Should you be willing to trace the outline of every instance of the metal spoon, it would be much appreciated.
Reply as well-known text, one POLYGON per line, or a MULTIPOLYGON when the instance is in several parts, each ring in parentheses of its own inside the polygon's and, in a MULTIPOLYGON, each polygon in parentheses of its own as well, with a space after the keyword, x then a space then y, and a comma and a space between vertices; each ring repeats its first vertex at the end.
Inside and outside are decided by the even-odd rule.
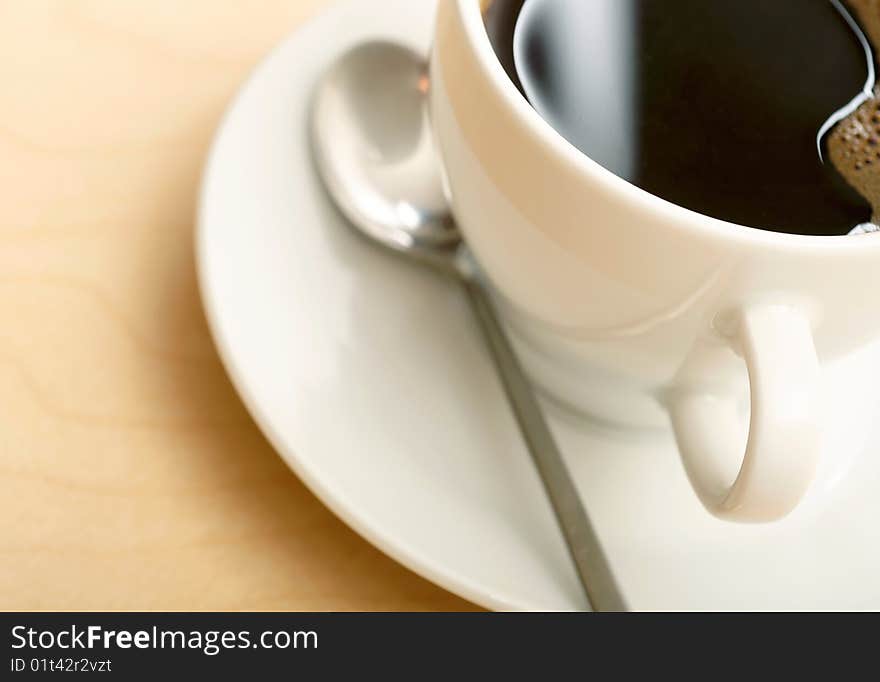
POLYGON ((426 103, 429 82, 425 63, 415 52, 394 44, 374 41, 353 49, 332 65, 319 84, 314 97, 311 122, 311 136, 316 166, 332 198, 357 231, 385 247, 442 269, 462 283, 483 330, 521 430, 547 492, 591 606, 596 610, 623 611, 626 605, 579 496, 522 369, 504 333, 451 214, 442 185, 439 160, 429 124, 426 103))

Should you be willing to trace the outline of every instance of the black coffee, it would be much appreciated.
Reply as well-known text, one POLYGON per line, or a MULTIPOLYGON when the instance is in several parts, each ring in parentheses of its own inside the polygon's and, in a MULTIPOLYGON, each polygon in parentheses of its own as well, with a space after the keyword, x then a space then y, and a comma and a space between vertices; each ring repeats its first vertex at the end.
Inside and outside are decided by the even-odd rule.
POLYGON ((875 106, 863 92, 873 86, 873 53, 855 19, 842 4, 830 0, 494 0, 485 13, 488 34, 505 69, 538 112, 577 148, 612 172, 647 191, 682 206, 719 219, 779 232, 822 235, 846 234, 872 217, 871 203, 827 159, 827 134, 859 105, 875 106))

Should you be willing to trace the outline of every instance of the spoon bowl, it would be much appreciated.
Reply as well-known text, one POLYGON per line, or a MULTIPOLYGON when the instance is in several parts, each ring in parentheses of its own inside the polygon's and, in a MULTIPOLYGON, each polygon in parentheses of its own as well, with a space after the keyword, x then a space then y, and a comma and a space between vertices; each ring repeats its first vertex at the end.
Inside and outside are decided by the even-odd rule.
POLYGON ((436 264, 455 265, 461 239, 444 191, 439 156, 436 150, 425 103, 428 89, 428 76, 423 60, 411 49, 390 43, 367 43, 350 50, 332 66, 320 82, 313 101, 311 121, 311 137, 315 162, 325 184, 342 212, 362 233, 386 247, 436 264))

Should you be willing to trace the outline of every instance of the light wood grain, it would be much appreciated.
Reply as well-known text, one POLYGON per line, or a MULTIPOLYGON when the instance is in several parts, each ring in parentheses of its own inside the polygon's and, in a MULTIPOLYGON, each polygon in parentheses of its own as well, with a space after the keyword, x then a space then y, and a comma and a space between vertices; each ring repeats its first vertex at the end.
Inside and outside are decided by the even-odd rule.
POLYGON ((208 0, 0 0, 0 480, 0 609, 266 609, 327 610, 466 609, 472 607, 406 571, 359 538, 326 510, 282 464, 252 423, 224 375, 207 330, 197 292, 192 251, 194 202, 202 161, 219 116, 242 79, 268 49, 327 0, 264 0, 249 3, 208 0))

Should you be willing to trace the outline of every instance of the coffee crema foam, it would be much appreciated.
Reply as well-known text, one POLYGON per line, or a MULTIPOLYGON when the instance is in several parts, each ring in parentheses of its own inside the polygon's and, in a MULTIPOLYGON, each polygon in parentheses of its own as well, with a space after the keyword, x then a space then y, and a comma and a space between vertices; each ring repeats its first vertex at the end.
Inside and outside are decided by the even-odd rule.
MULTIPOLYGON (((874 98, 866 100, 857 110, 837 124, 827 138, 827 147, 829 159, 841 175, 870 203, 873 212, 872 221, 876 224, 880 223, 880 84, 874 90, 874 98)), ((847 0, 846 4, 856 15, 860 24, 876 53, 880 44, 880 0, 847 0)))

